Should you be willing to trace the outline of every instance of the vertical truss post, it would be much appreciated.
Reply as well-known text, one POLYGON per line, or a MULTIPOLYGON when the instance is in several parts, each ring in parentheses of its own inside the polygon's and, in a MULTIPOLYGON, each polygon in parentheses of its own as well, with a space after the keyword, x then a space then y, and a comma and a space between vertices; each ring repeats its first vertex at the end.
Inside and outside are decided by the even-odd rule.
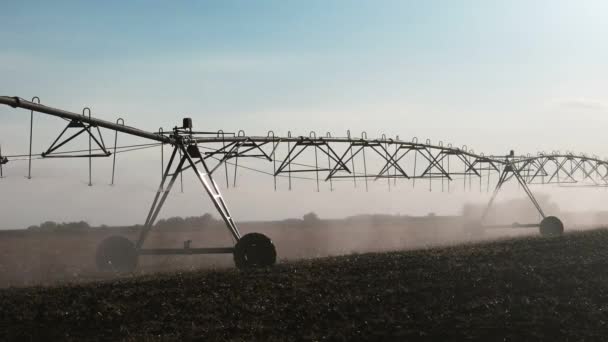
POLYGON ((381 136, 381 140, 384 141, 385 159, 388 161, 386 167, 386 171, 388 175, 387 180, 388 191, 390 192, 391 190, 390 177, 390 162, 392 159, 388 151, 388 143, 386 138, 386 134, 383 133, 381 136))
MULTIPOLYGON (((366 192, 368 192, 368 180, 367 169, 365 151, 365 145, 362 149, 363 162, 364 172, 364 176, 366 192)), ((367 134, 365 131, 361 133, 361 139, 363 140, 367 140, 367 134)), ((351 149, 352 147, 352 141, 351 143, 351 149)))
MULTIPOLYGON (((29 147, 28 168, 28 179, 31 179, 31 165, 32 155, 33 135, 33 124, 34 112, 35 111, 31 110, 30 121, 30 128, 29 147)), ((32 97, 32 102, 34 102, 38 104, 40 104, 40 98, 36 96, 32 97)))
MULTIPOLYGON (((472 191, 472 172, 469 172, 469 191, 472 191)), ((474 167, 469 168, 471 169, 470 171, 476 172, 476 171, 474 167)), ((473 154, 474 152, 473 150, 469 150, 469 153, 473 154)), ((469 159, 469 158, 473 158, 471 157, 466 157, 467 160, 470 164, 469 159)))
MULTIPOLYGON (((444 192, 444 184, 445 178, 444 180, 444 176, 442 173, 441 180, 441 191, 444 192)), ((441 151, 440 153, 441 155, 444 151, 443 150, 443 141, 439 141, 438 145, 441 147, 441 151)), ((444 162, 443 159, 445 158, 442 158, 441 161, 441 167, 443 170, 444 166, 444 162)))
POLYGON ((490 192, 489 191, 490 185, 491 170, 489 166, 487 169, 488 173, 487 174, 487 178, 486 193, 490 192))
MULTIPOLYGON (((355 189, 357 186, 355 169, 355 164, 354 157, 352 149, 350 149, 351 159, 351 164, 352 172, 353 182, 355 189)), ((351 140, 351 135, 350 130, 347 130, 347 137, 350 142, 351 140)))
MULTIPOLYGON (((394 170, 393 179, 393 184, 396 188, 397 184, 397 169, 395 166, 394 170)), ((395 144, 395 151, 393 155, 394 156, 393 158, 397 156, 398 152, 399 152, 400 146, 399 144, 395 144)), ((395 139, 397 141, 399 141, 399 136, 397 135, 395 139)), ((395 160, 395 164, 397 164, 398 160, 395 160)))
POLYGON ((277 185, 276 166, 276 150, 278 146, 279 142, 275 142, 275 136, 274 132, 272 130, 268 131, 267 138, 271 138, 273 146, 272 153, 271 152, 273 167, 273 182, 274 190, 276 193, 277 189, 277 185))
MULTIPOLYGON (((228 164, 226 161, 222 164, 224 164, 225 175, 226 181, 226 188, 228 189, 230 186, 229 181, 228 168, 228 164)), ((218 136, 220 133, 222 138, 222 143, 223 149, 226 149, 225 134, 223 130, 219 130, 218 132, 218 136)), ((275 191, 276 189, 276 183, 275 185, 275 191)), ((275 179, 275 184, 276 182, 276 177, 275 179)))
MULTIPOLYGON (((329 153, 327 153, 328 161, 328 170, 330 170, 332 169, 331 162, 331 158, 329 153)), ((329 179, 330 187, 330 191, 333 191, 333 181, 330 177, 329 179)), ((331 136, 330 132, 327 132, 326 135, 327 138, 331 138, 331 136)))
MULTIPOLYGON (((160 148, 161 162, 161 181, 164 177, 164 169, 165 171, 164 162, 164 146, 161 142, 160 148)), ((158 131, 158 134, 162 136, 163 134, 163 129, 161 126, 158 131)), ((160 190, 162 191, 162 184, 160 190)))
MULTIPOLYGON (((315 167, 316 182, 316 186, 317 192, 320 192, 319 177, 318 155, 318 150, 317 152, 318 146, 314 144, 315 167)), ((311 139, 311 141, 316 140, 316 133, 312 130, 309 135, 311 139)))
MULTIPOLYGON (((429 162, 429 166, 428 168, 423 174, 427 172, 431 172, 432 169, 436 161, 436 157, 432 157, 432 152, 428 150, 428 146, 432 145, 431 144, 431 140, 427 138, 425 142, 427 146, 426 148, 425 146, 426 152, 431 156, 431 160, 427 158, 429 162)), ((428 176, 429 182, 429 192, 432 192, 432 180, 433 176, 432 173, 428 176)))
MULTIPOLYGON (((234 156, 235 161, 234 168, 233 187, 236 187, 236 183, 238 171, 238 170, 239 151, 242 144, 242 142, 238 142, 234 147, 235 153, 235 158, 234 156)), ((243 139, 246 139, 246 135, 244 131, 240 129, 237 133, 237 137, 243 137, 243 139)))
MULTIPOLYGON (((89 163, 89 186, 92 186, 92 134, 88 128, 89 133, 89 137, 88 141, 89 145, 89 157, 88 155, 89 163)), ((85 116, 85 112, 89 111, 88 112, 89 120, 91 119, 91 111, 89 107, 85 107, 84 109, 83 107, 82 115, 85 116)), ((89 123, 89 128, 92 127, 89 123)), ((85 127, 86 129, 86 125, 85 123, 85 127)))
MULTIPOLYGON (((113 156, 112 174, 111 183, 110 185, 114 185, 115 173, 116 156, 117 148, 117 141, 118 131, 115 131, 114 153, 113 156)), ((117 125, 120 124, 123 126, 124 126, 124 121, 122 118, 118 118, 116 122, 117 125)))
MULTIPOLYGON (((291 163, 288 163, 288 188, 290 192, 292 189, 291 169, 291 163)), ((288 153, 286 159, 288 159, 290 155, 291 151, 291 145, 289 139, 287 143, 287 147, 288 153)), ((288 139, 292 137, 291 132, 292 131, 288 131, 288 139)), ((275 173, 276 175, 276 170, 275 173)))
MULTIPOLYGON (((416 179, 416 175, 417 159, 418 150, 416 147, 414 150, 414 161, 413 166, 412 183, 412 187, 415 188, 416 179)), ((413 144, 417 144, 418 143, 418 139, 417 137, 413 137, 412 142, 413 144)))
MULTIPOLYGON (((447 155, 447 172, 449 175, 450 171, 450 157, 452 153, 451 152, 453 151, 450 151, 447 155)), ((447 190, 449 194, 451 191, 451 183, 449 180, 447 183, 447 190)), ((448 143, 447 146, 450 149, 452 149, 452 144, 450 143, 448 143)))

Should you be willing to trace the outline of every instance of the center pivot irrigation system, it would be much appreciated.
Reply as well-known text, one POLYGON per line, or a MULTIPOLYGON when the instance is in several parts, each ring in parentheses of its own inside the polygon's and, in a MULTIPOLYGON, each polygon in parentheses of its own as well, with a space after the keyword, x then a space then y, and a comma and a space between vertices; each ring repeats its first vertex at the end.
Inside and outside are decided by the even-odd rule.
POLYGON ((335 182, 348 180, 368 187, 368 182, 386 180, 389 189, 397 184, 397 179, 426 184, 430 187, 440 182, 442 191, 449 191, 461 180, 465 189, 478 181, 480 191, 484 186, 487 192, 496 181, 492 195, 479 221, 473 225, 480 229, 505 227, 518 228, 538 227, 542 236, 562 235, 564 228, 558 217, 546 215, 530 189, 530 184, 567 184, 581 186, 604 187, 608 185, 608 161, 592 156, 556 152, 533 155, 517 155, 512 151, 504 156, 484 156, 464 147, 458 148, 440 143, 434 145, 428 140, 422 144, 415 138, 411 141, 383 137, 373 139, 362 133, 361 137, 332 137, 329 133, 322 137, 312 133, 308 136, 277 136, 271 131, 265 136, 247 136, 241 131, 237 133, 193 131, 191 118, 184 118, 181 126, 168 131, 150 132, 127 126, 121 118, 114 123, 92 117, 88 107, 80 114, 42 105, 37 97, 29 101, 16 97, 0 96, 0 104, 31 110, 29 155, 3 156, 0 149, 0 177, 3 165, 18 157, 26 157, 29 162, 28 179, 31 175, 33 113, 37 112, 66 119, 67 125, 47 150, 36 156, 41 158, 66 157, 87 157, 89 161, 89 185, 91 185, 91 158, 114 156, 112 179, 113 185, 117 148, 135 150, 140 146, 172 146, 172 153, 163 171, 160 186, 154 197, 143 227, 136 242, 120 236, 112 236, 101 242, 97 250, 97 266, 102 270, 129 272, 136 268, 140 255, 182 255, 228 253, 233 255, 236 266, 240 268, 267 266, 276 263, 276 251, 273 242, 262 233, 241 234, 212 175, 223 167, 226 177, 226 185, 229 186, 228 165, 233 165, 235 170, 233 184, 236 185, 236 168, 241 167, 273 175, 275 191, 278 177, 287 177, 290 191, 293 179, 303 178, 315 181, 318 191, 320 180, 328 182, 332 191, 335 182), (234 246, 222 248, 191 248, 189 243, 184 243, 184 248, 145 248, 144 243, 178 177, 191 168, 213 203, 235 241, 234 246), (541 223, 484 226, 483 223, 496 196, 504 184, 513 179, 518 182, 542 218, 541 223), (89 138, 89 150, 63 152, 57 151, 82 133, 89 138), (118 132, 154 141, 154 144, 116 147, 118 132), (272 165, 272 173, 238 164, 243 157, 265 160, 272 165), (100 127, 115 132, 113 151, 105 146, 100 127), (72 136, 65 133, 76 130, 72 136))

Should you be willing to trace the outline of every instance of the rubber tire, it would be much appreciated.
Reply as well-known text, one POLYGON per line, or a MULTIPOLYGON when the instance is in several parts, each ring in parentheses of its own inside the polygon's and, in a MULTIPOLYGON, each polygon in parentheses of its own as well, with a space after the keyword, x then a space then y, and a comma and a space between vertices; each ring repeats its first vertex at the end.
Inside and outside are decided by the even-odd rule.
POLYGON ((276 262, 276 249, 270 238, 260 233, 249 233, 240 238, 234 248, 233 256, 236 267, 242 269, 273 266, 276 262))
POLYGON ((549 216, 544 218, 541 222, 539 226, 539 231, 542 237, 554 237, 562 235, 564 231, 564 227, 562 222, 557 217, 553 216, 549 216))
POLYGON ((106 272, 127 273, 133 272, 137 266, 138 260, 138 254, 134 244, 132 241, 122 236, 110 236, 101 242, 97 248, 96 257, 96 262, 98 270, 106 272))

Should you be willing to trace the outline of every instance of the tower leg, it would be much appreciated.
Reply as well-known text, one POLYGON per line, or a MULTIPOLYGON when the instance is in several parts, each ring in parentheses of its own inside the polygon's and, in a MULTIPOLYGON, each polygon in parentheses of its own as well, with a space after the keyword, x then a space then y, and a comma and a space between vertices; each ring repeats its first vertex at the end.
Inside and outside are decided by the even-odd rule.
POLYGON ((102 270, 113 270, 123 273, 133 271, 137 264, 137 260, 140 255, 179 255, 232 253, 237 267, 242 268, 256 267, 273 265, 276 261, 276 249, 271 240, 263 234, 251 233, 242 237, 231 215, 227 205, 205 162, 196 145, 188 145, 178 144, 174 148, 149 211, 143 228, 135 244, 124 237, 113 236, 103 241, 98 248, 97 257, 98 268, 102 270), (236 243, 233 247, 217 248, 190 248, 190 244, 185 244, 183 249, 166 248, 144 249, 143 245, 157 218, 177 178, 187 169, 192 169, 210 198, 236 243), (173 166, 178 159, 177 165, 173 169, 173 166))
POLYGON ((183 157, 187 161, 209 196, 233 237, 237 241, 241 238, 240 233, 232 217, 220 191, 216 183, 213 179, 206 163, 198 151, 195 145, 190 145, 190 151, 183 146, 180 146, 183 157), (203 169, 201 172, 194 161, 191 154, 197 158, 203 169), (192 151, 196 148, 196 152, 192 151))
POLYGON ((219 188, 214 180, 204 159, 195 144, 187 147, 181 146, 183 156, 187 161, 204 188, 217 209, 236 242, 233 252, 234 261, 236 266, 241 269, 255 267, 263 267, 270 266, 276 263, 276 250, 274 245, 268 237, 259 233, 250 233, 241 237, 241 235, 236 225, 224 200, 219 188), (201 169, 197 167, 197 162, 192 158, 196 158, 201 165, 201 169))
POLYGON ((160 211, 174 184, 181 171, 183 165, 186 159, 182 156, 174 172, 170 174, 171 167, 175 159, 178 148, 177 145, 173 151, 164 173, 159 190, 156 194, 154 200, 147 217, 146 221, 136 244, 136 249, 141 249, 142 246, 149 232, 152 228, 160 211), (170 175, 171 178, 167 187, 164 187, 166 180, 170 175))
POLYGON ((524 190, 526 194, 542 218, 541 222, 538 224, 514 224, 510 226, 499 225, 485 226, 488 228, 503 228, 507 227, 516 228, 520 228, 539 227, 539 230, 542 236, 558 236, 562 234, 564 229, 561 221, 556 216, 546 216, 540 205, 526 182, 521 175, 519 171, 513 163, 507 161, 505 167, 501 173, 493 194, 482 214, 481 218, 481 222, 484 221, 498 193, 504 184, 510 179, 509 174, 516 178, 519 184, 524 190))
POLYGON ((482 214, 481 219, 480 221, 483 222, 489 212, 489 210, 493 204, 494 201, 503 184, 505 183, 507 177, 507 173, 505 168, 500 174, 499 179, 491 197, 482 214))

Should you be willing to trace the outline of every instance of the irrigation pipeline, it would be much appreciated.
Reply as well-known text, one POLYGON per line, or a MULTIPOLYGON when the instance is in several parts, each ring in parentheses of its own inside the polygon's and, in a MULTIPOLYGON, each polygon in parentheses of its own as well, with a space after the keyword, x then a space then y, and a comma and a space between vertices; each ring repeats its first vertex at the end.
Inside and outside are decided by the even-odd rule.
MULTIPOLYGON (((270 130, 266 136, 248 136, 242 130, 237 133, 218 132, 199 132, 192 130, 191 121, 184 119, 184 126, 165 131, 151 132, 125 125, 122 119, 112 122, 95 118, 87 107, 81 114, 42 105, 37 97, 30 101, 15 97, 0 96, 0 103, 16 108, 21 108, 62 118, 69 123, 47 151, 40 154, 1 155, 4 164, 12 160, 27 160, 60 157, 100 157, 110 156, 112 152, 121 153, 166 145, 187 145, 188 151, 199 150, 205 160, 217 162, 209 169, 212 174, 223 164, 228 186, 228 165, 234 166, 233 187, 236 183, 237 168, 246 168, 278 177, 301 178, 296 173, 314 174, 313 180, 336 181, 349 178, 357 185, 357 179, 363 178, 366 188, 368 181, 386 179, 389 187, 399 179, 411 180, 414 186, 419 179, 428 179, 430 187, 438 179, 449 191, 450 183, 459 179, 464 179, 464 186, 470 188, 474 178, 487 178, 487 189, 492 174, 511 173, 505 180, 510 177, 521 178, 525 184, 579 184, 602 187, 608 185, 608 162, 596 156, 578 155, 556 151, 531 155, 517 155, 512 151, 504 155, 487 155, 476 153, 465 145, 460 148, 440 142, 433 145, 429 139, 420 143, 416 137, 409 141, 384 136, 369 139, 364 131, 360 137, 354 137, 348 132, 346 137, 335 137, 328 133, 324 137, 313 132, 306 136, 277 136, 270 130), (105 147, 99 127, 116 132, 115 142, 118 132, 155 141, 147 144, 105 147), (89 140, 96 143, 97 147, 86 150, 59 151, 59 149, 80 134, 89 136, 89 140), (266 160, 272 164, 272 171, 266 171, 242 165, 242 161, 247 158, 266 160), (77 133, 69 137, 65 134, 72 128, 78 129, 77 133), (313 160, 314 164, 303 160, 313 160)), ((160 164, 164 169, 164 159, 160 164)))
POLYGON ((111 237, 102 242, 97 263, 100 268, 117 266, 129 272, 136 266, 138 255, 197 254, 233 253, 237 267, 246 267, 249 260, 245 256, 255 248, 260 255, 251 260, 265 260, 258 266, 271 265, 276 261, 276 252, 271 240, 262 234, 249 234, 242 236, 214 178, 223 170, 227 188, 237 185, 238 169, 246 169, 273 177, 276 191, 278 177, 288 178, 290 191, 293 179, 304 179, 316 182, 316 190, 320 191, 320 181, 328 182, 331 190, 336 181, 351 181, 355 187, 364 186, 367 191, 371 180, 385 182, 389 191, 401 180, 411 181, 413 188, 417 184, 427 186, 431 192, 434 184, 441 183, 441 190, 450 192, 453 183, 457 182, 470 191, 474 182, 489 192, 493 175, 496 183, 490 199, 481 216, 479 228, 484 221, 501 187, 510 180, 516 180, 543 219, 538 223, 509 226, 514 227, 539 227, 541 235, 554 236, 563 234, 563 224, 556 216, 547 216, 529 188, 530 184, 556 184, 560 186, 583 186, 608 188, 608 162, 596 156, 558 152, 518 155, 513 150, 503 155, 484 155, 464 146, 460 148, 441 142, 433 145, 429 139, 419 143, 417 138, 407 141, 382 135, 378 138, 369 138, 364 131, 358 138, 347 132, 346 137, 335 137, 328 133, 323 136, 311 132, 306 136, 294 136, 290 133, 281 137, 270 131, 264 136, 248 136, 242 130, 235 133, 194 131, 191 118, 184 118, 181 125, 169 130, 160 129, 154 133, 128 126, 122 118, 112 122, 95 118, 86 106, 80 114, 42 105, 38 96, 29 101, 16 97, 0 96, 0 104, 30 110, 30 145, 28 155, 0 156, 0 177, 4 176, 2 166, 11 160, 29 160, 27 179, 31 177, 31 159, 88 157, 89 186, 92 186, 92 158, 113 156, 111 186, 115 183, 116 154, 160 147, 161 181, 139 236, 135 243, 123 238, 111 237), (217 210, 235 241, 235 246, 218 248, 190 248, 189 242, 184 244, 184 248, 144 249, 143 244, 174 184, 187 170, 191 170, 217 210), (32 155, 34 112, 62 118, 68 123, 44 153, 32 155), (118 146, 118 132, 154 141, 147 144, 118 146), (62 151, 80 136, 88 137, 88 149, 62 151), (114 146, 106 148, 100 127, 114 132, 114 146), (245 160, 265 161, 273 170, 262 170, 244 164, 245 160), (109 254, 118 242, 128 250, 118 256, 109 254), (171 146, 172 152, 166 163, 164 151, 167 145, 171 146))

